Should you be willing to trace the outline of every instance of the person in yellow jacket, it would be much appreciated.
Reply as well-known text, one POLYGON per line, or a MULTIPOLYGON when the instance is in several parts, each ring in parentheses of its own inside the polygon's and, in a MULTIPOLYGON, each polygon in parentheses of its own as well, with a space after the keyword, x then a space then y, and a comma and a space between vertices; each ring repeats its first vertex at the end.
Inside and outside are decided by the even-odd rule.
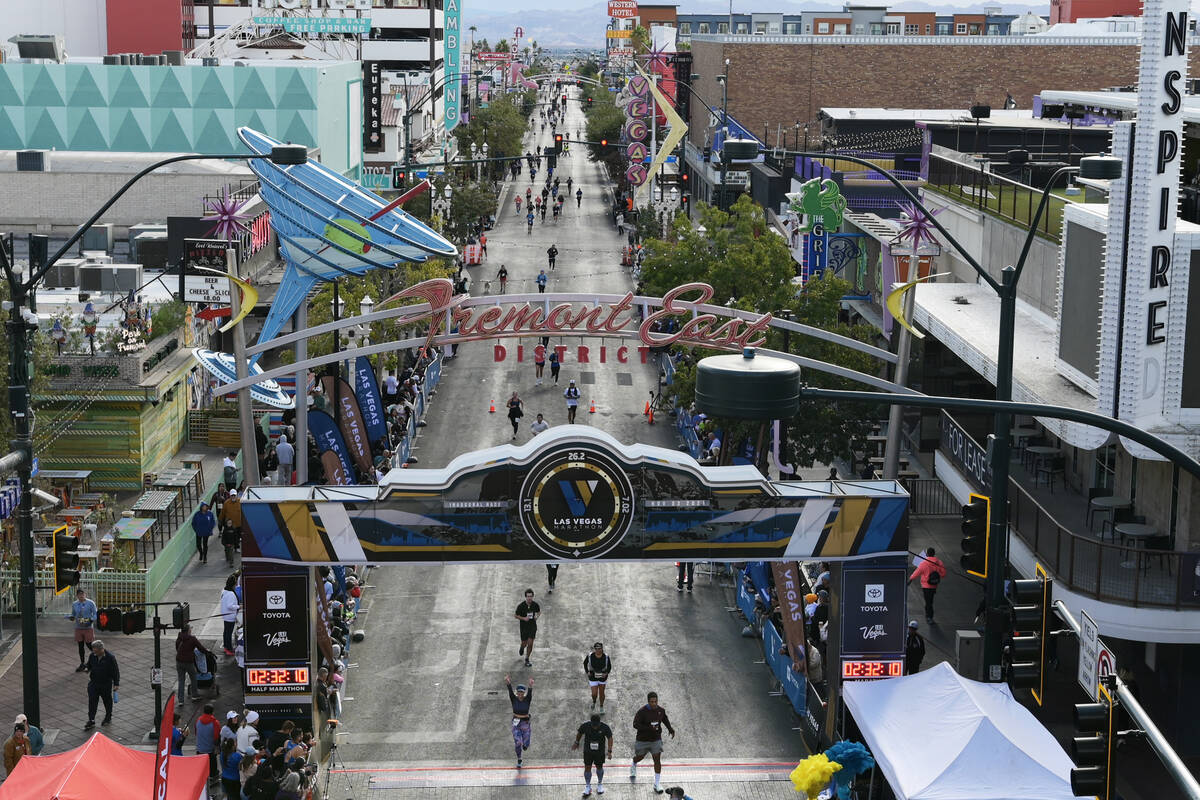
POLYGON ((7 775, 11 775, 22 756, 32 752, 31 744, 26 734, 26 728, 24 724, 18 722, 14 727, 13 735, 4 743, 4 762, 7 775))

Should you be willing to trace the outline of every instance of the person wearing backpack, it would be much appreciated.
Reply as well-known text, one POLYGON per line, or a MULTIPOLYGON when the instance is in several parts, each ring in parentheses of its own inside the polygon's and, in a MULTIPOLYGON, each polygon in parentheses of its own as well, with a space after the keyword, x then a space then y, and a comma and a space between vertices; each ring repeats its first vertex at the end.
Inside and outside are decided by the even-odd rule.
POLYGON ((910 582, 915 579, 919 578, 924 600, 927 624, 932 624, 934 620, 934 598, 941 579, 946 575, 946 569, 942 561, 937 558, 933 547, 929 547, 926 551, 925 555, 908 580, 910 582))

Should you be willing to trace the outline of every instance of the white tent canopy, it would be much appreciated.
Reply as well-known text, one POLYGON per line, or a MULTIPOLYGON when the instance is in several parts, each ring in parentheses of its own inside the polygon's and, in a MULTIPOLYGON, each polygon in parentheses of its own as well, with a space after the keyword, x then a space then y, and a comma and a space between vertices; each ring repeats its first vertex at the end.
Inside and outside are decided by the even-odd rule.
POLYGON ((963 678, 944 662, 924 672, 896 679, 845 683, 844 698, 876 760, 899 800, 1075 800, 1068 778, 1073 762, 1054 738, 1014 697, 1006 684, 986 684, 963 678))

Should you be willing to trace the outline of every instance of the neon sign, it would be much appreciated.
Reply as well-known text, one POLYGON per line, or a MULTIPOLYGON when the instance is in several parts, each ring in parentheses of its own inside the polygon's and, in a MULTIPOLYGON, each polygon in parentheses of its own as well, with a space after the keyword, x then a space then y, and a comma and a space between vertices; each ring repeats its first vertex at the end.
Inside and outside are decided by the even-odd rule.
MULTIPOLYGON (((454 295, 451 281, 438 278, 415 285, 397 294, 394 298, 413 297, 429 300, 429 311, 404 320, 406 325, 429 320, 430 326, 426 341, 427 349, 443 327, 456 332, 445 344, 486 339, 553 335, 573 333, 598 336, 623 335, 636 319, 634 308, 635 295, 630 291, 617 302, 577 306, 569 302, 553 305, 533 302, 515 303, 505 309, 498 305, 478 308, 464 306, 467 295, 454 295)), ((716 314, 694 312, 691 306, 706 303, 713 297, 713 287, 702 283, 688 283, 674 288, 664 295, 660 309, 645 316, 637 329, 637 337, 646 348, 664 348, 676 344, 734 351, 764 345, 773 315, 765 314, 752 321, 736 317, 722 321, 716 314), (681 318, 677 330, 668 334, 654 329, 671 318, 681 318)))
POLYGON ((633 75, 628 81, 616 99, 616 105, 625 110, 626 122, 622 133, 627 142, 626 153, 630 162, 625 173, 626 180, 633 186, 640 186, 647 180, 648 174, 644 162, 649 154, 649 150, 643 140, 650 131, 646 121, 650 111, 650 89, 648 79, 643 75, 633 75))

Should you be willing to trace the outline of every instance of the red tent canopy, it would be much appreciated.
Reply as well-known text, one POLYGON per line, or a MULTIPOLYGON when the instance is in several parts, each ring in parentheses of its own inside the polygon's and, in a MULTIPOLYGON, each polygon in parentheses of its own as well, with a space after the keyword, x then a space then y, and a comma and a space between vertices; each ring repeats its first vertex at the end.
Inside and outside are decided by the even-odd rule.
MULTIPOLYGON (((17 766, 0 787, 0 800, 91 800, 100 797, 150 798, 154 788, 154 754, 125 747, 97 732, 84 745, 61 754, 22 757, 17 766)), ((169 768, 167 800, 195 800, 206 797, 206 785, 208 774, 208 760, 206 756, 171 756, 169 768)))

